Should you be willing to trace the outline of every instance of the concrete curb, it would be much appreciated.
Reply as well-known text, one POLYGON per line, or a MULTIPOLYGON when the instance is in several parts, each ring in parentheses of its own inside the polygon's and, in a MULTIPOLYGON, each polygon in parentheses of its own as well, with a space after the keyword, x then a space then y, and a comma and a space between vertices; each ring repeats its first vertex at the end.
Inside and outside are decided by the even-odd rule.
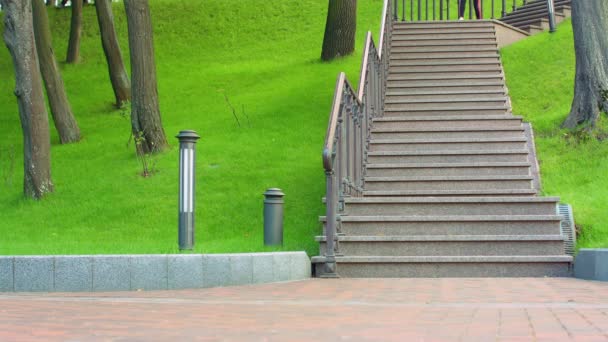
POLYGON ((163 290, 203 288, 222 286, 254 284, 307 279, 311 277, 311 264, 306 252, 278 252, 272 253, 221 254, 169 254, 147 255, 60 255, 38 256, 0 256, 0 292, 49 292, 163 290))
POLYGON ((576 255, 574 263, 574 277, 582 279, 591 280, 608 281, 608 249, 580 249, 578 254, 576 255))

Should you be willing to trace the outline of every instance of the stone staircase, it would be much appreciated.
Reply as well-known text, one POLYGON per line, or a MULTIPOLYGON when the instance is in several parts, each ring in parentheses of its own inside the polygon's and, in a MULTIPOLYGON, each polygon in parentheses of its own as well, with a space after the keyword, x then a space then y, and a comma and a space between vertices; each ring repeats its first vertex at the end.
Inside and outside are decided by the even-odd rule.
MULTIPOLYGON (((572 257, 565 254, 557 207, 559 198, 538 196, 534 183, 538 181, 531 139, 521 118, 512 114, 497 45, 496 32, 492 21, 467 21, 463 22, 436 22, 394 23, 383 118, 374 118, 366 161, 363 197, 346 197, 340 217, 336 258, 337 274, 341 277, 438 277, 569 276, 572 257)), ((322 276, 324 256, 313 258, 317 276, 322 276)), ((321 255, 325 250, 325 236, 319 236, 321 255)))
MULTIPOLYGON (((549 29, 547 0, 536 0, 527 3, 501 18, 500 21, 533 34, 539 32, 544 31, 549 29)), ((554 0, 555 20, 557 24, 571 16, 571 0, 554 0)))

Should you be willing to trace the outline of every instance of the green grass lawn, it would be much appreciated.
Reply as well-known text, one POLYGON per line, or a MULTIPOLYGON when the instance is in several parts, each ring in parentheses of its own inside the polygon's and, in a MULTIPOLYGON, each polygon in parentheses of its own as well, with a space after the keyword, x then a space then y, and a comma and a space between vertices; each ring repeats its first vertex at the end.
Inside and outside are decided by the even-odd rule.
MULTIPOLYGON (((113 95, 107 73, 93 7, 85 6, 81 64, 62 66, 67 91, 84 138, 79 144, 61 146, 52 128, 52 173, 56 192, 40 202, 22 199, 22 140, 10 58, 6 48, 0 49, 0 74, 5 75, 0 89, 0 254, 160 253, 177 251, 178 143, 174 137, 181 129, 195 129, 201 136, 197 149, 196 252, 238 252, 271 250, 263 246, 263 192, 270 187, 281 187, 285 193, 285 250, 305 250, 312 255, 319 253, 314 237, 321 230, 317 217, 323 213, 324 176, 321 159, 322 146, 337 74, 344 69, 353 82, 357 80, 360 64, 360 55, 366 31, 371 29, 377 39, 382 7, 382 0, 359 2, 356 55, 328 64, 319 60, 327 7, 327 0, 282 1, 157 0, 150 2, 153 17, 161 112, 166 133, 172 146, 166 153, 153 158, 157 171, 153 177, 144 179, 132 144, 127 146, 130 134, 130 121, 112 107, 113 95), (238 128, 224 95, 237 110, 241 124, 238 128)), ((56 55, 65 59, 70 10, 50 10, 56 55)), ((114 9, 123 52, 127 55, 126 21, 122 4, 117 4, 114 9)))
MULTIPOLYGON (((371 29, 377 40, 382 0, 359 1, 356 54, 330 63, 319 62, 327 0, 245 2, 233 0, 156 0, 151 3, 154 27, 162 120, 172 149, 153 158, 156 174, 144 179, 132 145, 127 146, 130 134, 130 120, 112 106, 113 97, 92 6, 85 7, 81 64, 62 65, 64 81, 84 138, 77 144, 61 146, 52 127, 52 172, 56 192, 39 202, 22 198, 22 138, 14 90, 13 72, 7 48, 0 48, 0 73, 5 76, 0 88, 0 254, 177 253, 177 204, 178 162, 176 134, 183 129, 195 129, 201 136, 197 149, 196 253, 267 251, 263 244, 262 193, 269 187, 281 187, 285 193, 285 250, 305 250, 312 256, 319 251, 313 237, 321 231, 317 216, 323 214, 324 179, 321 152, 337 72, 345 70, 351 81, 356 83, 360 65, 360 55, 366 31, 371 29), (241 126, 237 126, 225 95, 239 115, 241 126)), ((562 196, 563 201, 573 204, 578 224, 584 228, 581 246, 608 246, 608 224, 602 221, 606 206, 606 181, 601 172, 607 165, 605 144, 592 141, 570 146, 556 128, 566 115, 572 95, 573 73, 572 34, 568 23, 555 35, 539 35, 504 50, 505 67, 516 113, 532 121, 536 130, 545 194, 562 196)), ((50 10, 56 55, 65 58, 70 10, 50 10)), ((126 25, 122 5, 115 5, 115 14, 123 52, 127 61, 126 25)))
MULTIPOLYGON (((575 62, 572 28, 569 20, 560 25, 556 34, 542 33, 505 48, 501 52, 509 90, 512 100, 514 114, 521 115, 532 124, 536 135, 536 144, 541 172, 544 195, 560 196, 562 202, 572 204, 576 223, 580 232, 578 248, 608 247, 608 178, 605 173, 608 168, 608 144, 593 138, 585 140, 573 138, 571 133, 558 128, 569 112, 573 97, 575 62)), ((606 130, 606 125, 601 123, 600 128, 606 130)))

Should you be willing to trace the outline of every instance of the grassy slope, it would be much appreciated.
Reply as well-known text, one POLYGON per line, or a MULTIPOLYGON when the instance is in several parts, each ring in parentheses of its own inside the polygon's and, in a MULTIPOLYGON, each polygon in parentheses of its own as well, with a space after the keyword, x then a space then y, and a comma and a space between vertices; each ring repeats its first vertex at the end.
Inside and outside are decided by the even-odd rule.
POLYGON ((508 86, 513 103, 514 113, 522 116, 534 126, 544 194, 560 196, 563 202, 573 205, 576 224, 581 231, 578 247, 608 247, 608 179, 605 174, 608 167, 608 143, 591 139, 577 143, 574 139, 566 139, 567 132, 558 128, 568 114, 573 97, 574 71, 575 62, 572 30, 570 20, 560 25, 556 34, 542 33, 506 48, 501 51, 508 86))
MULTIPOLYGON (((84 137, 81 143, 61 147, 53 131, 52 171, 56 192, 40 203, 22 199, 21 134, 16 104, 12 91, 15 82, 7 49, 0 49, 0 73, 6 76, 0 87, 0 254, 93 253, 143 253, 176 252, 177 144, 173 137, 180 129, 195 129, 202 137, 198 145, 197 188, 197 252, 236 252, 265 250, 262 239, 262 194, 267 187, 281 187, 285 193, 285 249, 317 253, 318 247, 313 238, 319 231, 318 215, 322 214, 321 197, 325 189, 321 161, 321 149, 336 76, 343 69, 356 82, 365 31, 372 29, 375 37, 379 27, 382 2, 378 0, 359 2, 356 55, 330 64, 319 61, 327 1, 323 0, 245 2, 233 0, 156 0, 151 2, 154 25, 160 100, 164 126, 173 147, 166 153, 154 158, 159 173, 148 179, 140 178, 141 169, 131 147, 126 146, 130 129, 129 120, 111 107, 112 95, 92 7, 86 7, 81 65, 62 66, 65 83, 84 137), (238 127, 224 99, 225 93, 239 113, 242 127, 238 127), (243 105, 248 119, 241 112, 243 105)), ((63 58, 67 42, 69 10, 50 10, 55 49, 59 58, 63 58)), ((123 5, 117 5, 114 9, 123 50, 127 47, 123 5)))

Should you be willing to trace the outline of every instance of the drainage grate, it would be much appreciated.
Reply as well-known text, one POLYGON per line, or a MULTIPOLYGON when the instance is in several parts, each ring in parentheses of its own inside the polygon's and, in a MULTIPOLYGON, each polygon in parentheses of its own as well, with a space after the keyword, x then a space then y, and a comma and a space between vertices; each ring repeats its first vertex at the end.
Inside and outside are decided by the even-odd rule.
POLYGON ((560 224, 561 233, 564 238, 565 252, 569 255, 574 256, 575 249, 576 243, 576 236, 575 225, 573 217, 572 207, 567 204, 558 204, 557 210, 558 214, 562 217, 560 224))

